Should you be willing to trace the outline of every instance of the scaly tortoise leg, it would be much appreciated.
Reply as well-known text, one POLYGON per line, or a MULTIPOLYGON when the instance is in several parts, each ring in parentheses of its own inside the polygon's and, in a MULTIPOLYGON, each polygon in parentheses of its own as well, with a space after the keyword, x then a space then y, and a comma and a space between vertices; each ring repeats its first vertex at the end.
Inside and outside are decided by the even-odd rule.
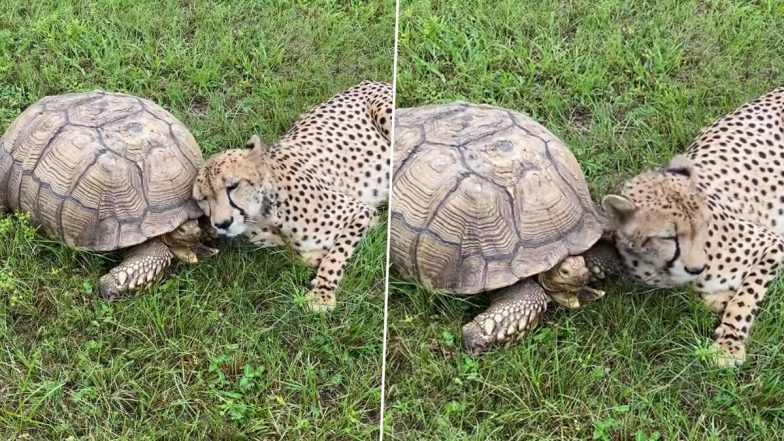
POLYGON ((464 347, 470 352, 475 355, 481 354, 493 346, 501 346, 520 339, 533 329, 538 326, 541 315, 547 308, 548 297, 543 289, 533 279, 525 279, 509 287, 491 293, 491 306, 485 311, 479 314, 470 322, 464 325, 462 329, 464 347))
POLYGON ((602 238, 595 245, 585 252, 582 255, 591 274, 591 281, 605 280, 608 275, 614 275, 621 274, 623 270, 622 262, 614 245, 609 240, 602 238))
POLYGON ((102 296, 108 300, 112 300, 124 294, 138 291, 151 285, 161 279, 165 269, 170 265, 174 255, 163 242, 158 239, 152 239, 130 249, 121 263, 112 269, 100 279, 100 291, 102 296))
MULTIPOLYGON (((6 202, 5 190, 4 188, 0 188, 0 216, 9 212, 7 201, 6 202)), ((2 176, 0 176, 0 186, 4 185, 2 176)))

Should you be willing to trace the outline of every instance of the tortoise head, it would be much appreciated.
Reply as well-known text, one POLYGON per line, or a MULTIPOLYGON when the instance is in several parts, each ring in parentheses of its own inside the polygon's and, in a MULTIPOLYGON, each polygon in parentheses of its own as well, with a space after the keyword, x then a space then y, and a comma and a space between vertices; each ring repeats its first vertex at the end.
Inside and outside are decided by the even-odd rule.
POLYGON ((168 247, 173 254, 182 261, 190 264, 197 263, 199 259, 212 256, 218 253, 217 249, 206 246, 203 242, 210 241, 212 235, 209 231, 201 227, 199 219, 190 219, 171 232, 162 236, 161 239, 168 247))
POLYGON ((582 256, 568 256, 556 266, 540 275, 540 281, 545 289, 549 292, 564 292, 575 293, 587 285, 590 280, 591 274, 582 256))

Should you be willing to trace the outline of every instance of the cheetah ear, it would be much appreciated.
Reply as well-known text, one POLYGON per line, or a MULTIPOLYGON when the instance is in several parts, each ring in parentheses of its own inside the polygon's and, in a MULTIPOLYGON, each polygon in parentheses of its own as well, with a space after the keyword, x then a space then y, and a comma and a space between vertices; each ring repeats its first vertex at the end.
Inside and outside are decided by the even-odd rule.
POLYGON ((667 173, 671 173, 681 175, 690 178, 692 174, 693 162, 683 154, 674 157, 667 166, 665 170, 667 173))
POLYGON ((617 225, 622 224, 628 220, 629 218, 637 209, 633 202, 622 196, 611 194, 604 197, 602 201, 602 205, 606 213, 612 224, 617 225))
POLYGON ((200 183, 197 179, 193 184, 192 191, 192 195, 193 199, 198 200, 204 199, 204 195, 202 193, 200 189, 200 183))
POLYGON ((245 149, 250 150, 258 154, 260 153, 264 153, 268 150, 268 146, 261 140, 259 136, 254 134, 245 144, 245 149))

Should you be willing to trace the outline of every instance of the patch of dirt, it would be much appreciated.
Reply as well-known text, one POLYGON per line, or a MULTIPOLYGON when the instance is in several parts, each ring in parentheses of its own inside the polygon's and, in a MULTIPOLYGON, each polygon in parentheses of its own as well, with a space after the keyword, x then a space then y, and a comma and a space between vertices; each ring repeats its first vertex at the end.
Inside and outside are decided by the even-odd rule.
POLYGON ((773 80, 778 77, 778 72, 776 68, 774 67, 769 67, 767 68, 763 68, 761 71, 762 74, 766 79, 773 80))
POLYGON ((197 96, 192 97, 189 105, 191 112, 199 116, 205 115, 208 112, 209 108, 207 99, 204 97, 199 95, 195 95, 197 96))
POLYGON ((579 105, 571 109, 569 120, 569 124, 576 132, 580 133, 584 133, 589 131, 592 125, 592 114, 590 110, 585 107, 579 105))

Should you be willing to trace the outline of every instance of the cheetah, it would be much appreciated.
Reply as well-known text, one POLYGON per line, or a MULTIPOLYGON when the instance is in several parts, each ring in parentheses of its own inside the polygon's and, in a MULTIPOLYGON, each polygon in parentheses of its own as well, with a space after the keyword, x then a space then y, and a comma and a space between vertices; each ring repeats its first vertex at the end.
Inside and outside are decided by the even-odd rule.
POLYGON ((616 247, 628 271, 645 284, 657 287, 674 287, 692 283, 707 307, 720 316, 721 320, 714 333, 715 362, 721 366, 736 366, 744 363, 748 338, 761 304, 781 265, 784 252, 784 88, 779 88, 749 103, 702 130, 685 154, 676 156, 666 167, 647 171, 622 184, 619 194, 606 195, 602 204, 612 224, 616 247))
POLYGON ((316 274, 310 284, 308 298, 310 310, 322 312, 334 310, 336 303, 336 291, 346 266, 364 233, 378 223, 377 207, 387 200, 389 188, 390 136, 393 109, 392 88, 390 84, 368 81, 363 82, 337 95, 300 117, 293 126, 277 143, 266 146, 257 135, 252 136, 243 149, 231 149, 210 157, 200 170, 194 184, 193 195, 220 235, 231 237, 244 235, 261 248, 289 245, 316 274))

